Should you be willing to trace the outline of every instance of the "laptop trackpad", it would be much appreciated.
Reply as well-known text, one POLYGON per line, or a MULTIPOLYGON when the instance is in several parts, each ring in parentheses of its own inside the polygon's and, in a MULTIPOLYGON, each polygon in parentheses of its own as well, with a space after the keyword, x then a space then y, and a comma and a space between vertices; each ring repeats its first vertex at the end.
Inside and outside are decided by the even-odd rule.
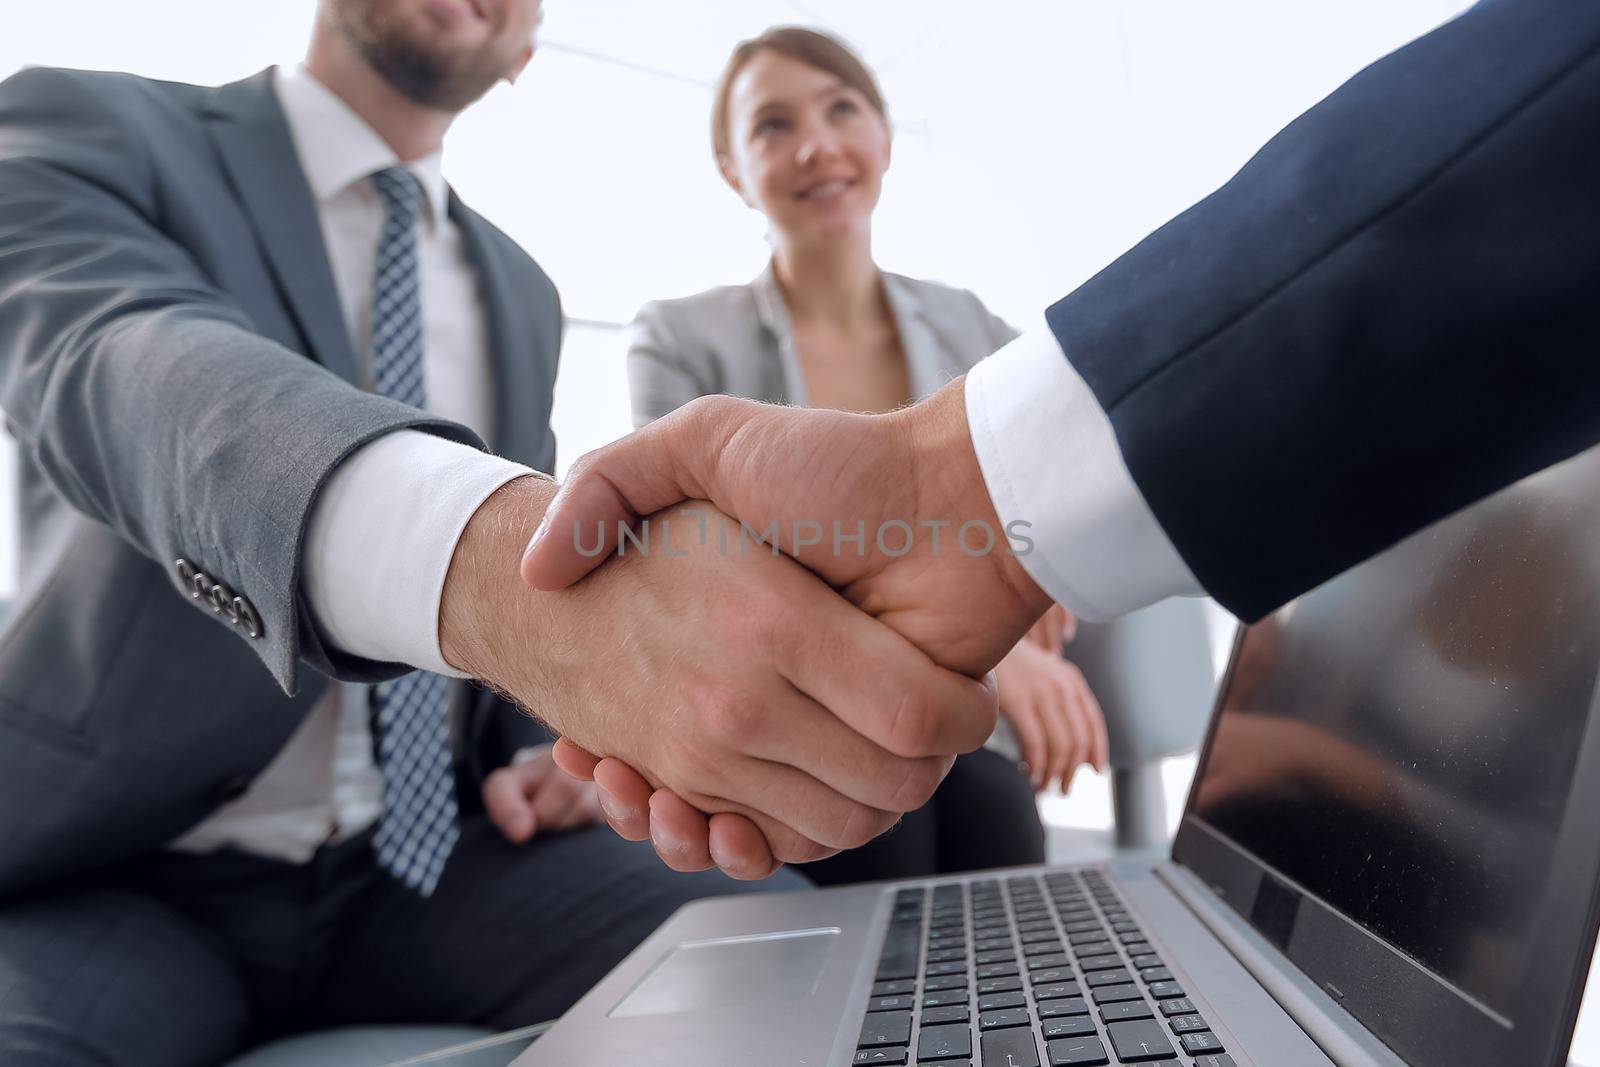
POLYGON ((726 1014, 729 1008, 769 1002, 791 1004, 813 996, 829 955, 841 932, 840 928, 821 928, 679 943, 607 1015, 620 1017, 692 1013, 726 1014))

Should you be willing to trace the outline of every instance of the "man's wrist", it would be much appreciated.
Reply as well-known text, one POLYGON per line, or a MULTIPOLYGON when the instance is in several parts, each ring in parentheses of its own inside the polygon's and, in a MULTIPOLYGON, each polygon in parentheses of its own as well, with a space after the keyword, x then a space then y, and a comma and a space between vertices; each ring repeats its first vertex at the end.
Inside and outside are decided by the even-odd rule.
POLYGON ((970 520, 982 521, 993 531, 995 549, 986 556, 994 563, 998 576, 1015 602, 1023 633, 1052 603, 1051 597, 1041 588, 1018 559, 985 482, 968 423, 963 378, 956 378, 922 403, 906 410, 905 431, 908 437, 918 495, 918 515, 947 518, 958 525, 970 520))
POLYGON ((487 498, 473 514, 456 545, 440 600, 439 639, 441 653, 451 666, 513 694, 523 688, 516 679, 505 676, 510 660, 532 666, 528 648, 512 658, 502 654, 500 640, 509 633, 524 641, 529 634, 542 632, 530 614, 539 611, 540 594, 524 585, 518 573, 522 550, 559 487, 554 481, 536 474, 509 480, 487 498))

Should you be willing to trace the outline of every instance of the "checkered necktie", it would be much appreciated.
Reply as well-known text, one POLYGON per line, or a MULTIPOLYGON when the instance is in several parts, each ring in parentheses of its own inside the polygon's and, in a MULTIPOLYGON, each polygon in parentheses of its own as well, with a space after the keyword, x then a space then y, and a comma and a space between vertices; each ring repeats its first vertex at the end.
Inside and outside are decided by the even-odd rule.
MULTIPOLYGON (((373 842, 379 865, 424 896, 431 895, 459 833, 447 717, 449 679, 430 672, 416 671, 376 685, 373 693, 383 785, 383 815, 373 842)), ((421 310, 415 229, 424 196, 419 181, 409 170, 396 166, 372 174, 372 181, 385 207, 385 221, 376 256, 373 289, 372 349, 376 392, 420 409, 425 405, 421 310)))

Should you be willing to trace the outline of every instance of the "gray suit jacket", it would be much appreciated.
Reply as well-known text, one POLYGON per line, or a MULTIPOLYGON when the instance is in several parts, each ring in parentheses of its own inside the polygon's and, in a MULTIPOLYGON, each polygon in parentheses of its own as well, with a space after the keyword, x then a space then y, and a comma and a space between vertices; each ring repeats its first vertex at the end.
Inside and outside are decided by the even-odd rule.
MULTIPOLYGON (((794 352, 790 319, 770 266, 748 285, 720 287, 688 297, 645 304, 633 323, 627 360, 634 426, 641 426, 700 396, 724 394, 777 403, 806 404, 804 384, 794 352)), ((990 312, 972 292, 885 272, 882 277, 908 363, 913 397, 927 396, 1017 336, 1016 331, 990 312)))
MULTIPOLYGON (((469 430, 360 390, 314 207, 267 73, 215 89, 105 74, 30 68, 0 85, 0 402, 20 452, 21 590, 0 639, 0 896, 154 851, 236 794, 270 762, 328 682, 391 677, 403 668, 344 656, 320 641, 300 587, 299 554, 308 514, 325 479, 347 454, 375 437, 407 426, 481 446, 469 430), (174 566, 180 557, 232 589, 259 617, 259 637, 195 600, 174 566)), ((497 393, 497 451, 548 471, 555 455, 548 419, 562 321, 556 291, 543 273, 514 243, 452 197, 448 208, 481 272, 497 393)), ((487 693, 476 693, 460 753, 465 781, 473 782, 538 731, 487 693)))

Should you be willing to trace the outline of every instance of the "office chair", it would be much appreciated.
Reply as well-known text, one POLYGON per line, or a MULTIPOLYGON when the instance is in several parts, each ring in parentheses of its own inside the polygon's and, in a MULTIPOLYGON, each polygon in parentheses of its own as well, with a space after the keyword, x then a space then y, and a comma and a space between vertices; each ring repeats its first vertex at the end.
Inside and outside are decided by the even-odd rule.
POLYGON ((1104 624, 1080 624, 1076 638, 1064 647, 1064 654, 1080 668, 1104 711, 1110 743, 1111 790, 1114 821, 1112 840, 1115 849, 1163 849, 1168 841, 1165 789, 1161 772, 1161 760, 1196 750, 1209 720, 1216 684, 1206 618, 1206 601, 1195 598, 1173 598, 1104 624))

